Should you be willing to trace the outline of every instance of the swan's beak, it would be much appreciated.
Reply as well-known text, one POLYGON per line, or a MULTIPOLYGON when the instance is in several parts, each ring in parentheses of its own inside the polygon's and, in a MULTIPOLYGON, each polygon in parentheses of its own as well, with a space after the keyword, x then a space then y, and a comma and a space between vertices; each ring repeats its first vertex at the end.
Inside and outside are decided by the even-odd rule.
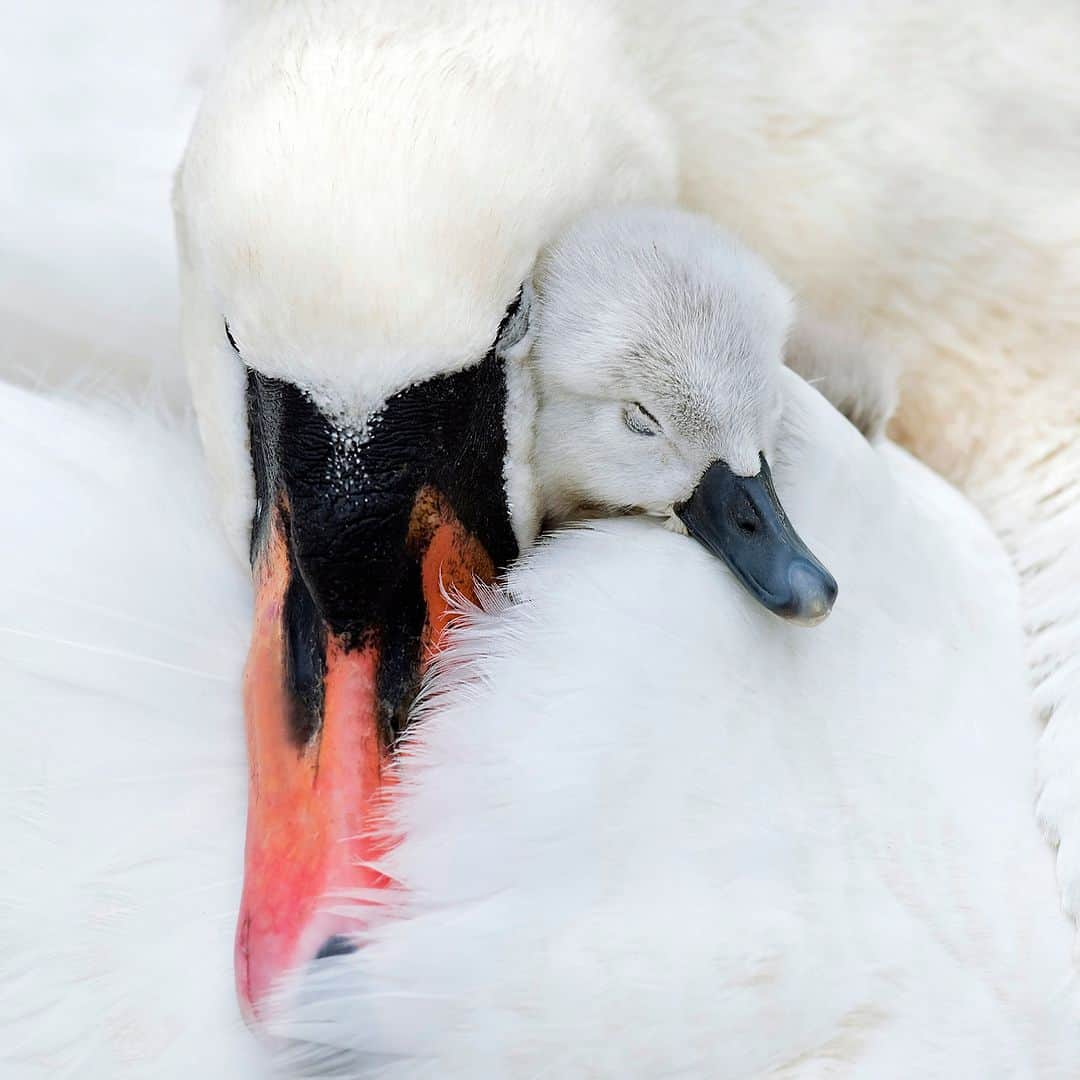
POLYGON ((352 951, 354 936, 389 884, 380 862, 393 843, 384 811, 393 789, 393 753, 426 664, 438 648, 449 614, 447 592, 473 597, 475 580, 492 580, 496 567, 516 555, 503 486, 505 380, 500 367, 490 361, 452 376, 416 385, 387 401, 365 438, 353 440, 294 386, 251 373, 248 394, 257 501, 254 548, 255 624, 245 675, 244 702, 250 773, 244 880, 235 951, 238 996, 248 1018, 265 1019, 281 977, 327 955, 352 951))
POLYGON ((294 562, 282 514, 275 512, 271 533, 255 565, 256 604, 253 634, 244 679, 244 705, 250 773, 244 883, 235 947, 237 991, 246 1016, 260 1019, 268 994, 282 975, 345 943, 356 924, 326 911, 334 894, 378 889, 387 883, 371 865, 381 853, 371 822, 386 765, 386 749, 375 711, 380 650, 375 644, 353 651, 320 620, 294 562))
POLYGON ((760 472, 752 477, 737 476, 724 462, 716 461, 706 471, 689 499, 675 510, 692 537, 725 562, 752 596, 776 615, 809 627, 827 618, 839 591, 835 580, 794 531, 775 492, 768 463, 762 454, 760 472))

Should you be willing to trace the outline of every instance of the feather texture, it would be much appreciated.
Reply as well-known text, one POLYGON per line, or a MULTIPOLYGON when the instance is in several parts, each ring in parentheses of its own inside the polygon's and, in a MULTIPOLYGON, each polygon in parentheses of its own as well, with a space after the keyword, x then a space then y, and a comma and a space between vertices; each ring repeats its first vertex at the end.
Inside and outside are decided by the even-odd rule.
POLYGON ((0 544, 0 683, 3 687, 5 752, 0 760, 0 953, 0 1075, 15 1077, 258 1077, 257 1047, 242 1024, 233 991, 232 938, 240 888, 246 765, 238 687, 248 631, 250 587, 221 536, 191 424, 129 407, 91 407, 0 385, 0 467, 9 508, 0 544))
POLYGON ((359 953, 317 964, 277 1032, 296 1041, 284 1054, 291 1067, 318 1071, 330 1059, 349 1076, 408 1077, 537 1076, 1068 1076, 1080 1060, 1067 922, 1058 907, 1051 861, 1030 816, 1036 730, 1029 717, 1016 583, 1003 552, 983 522, 947 485, 892 446, 873 449, 792 375, 779 489, 842 584, 831 620, 811 632, 782 625, 745 597, 725 571, 694 545, 648 521, 606 522, 553 535, 516 566, 502 591, 465 613, 430 685, 400 769, 392 827, 404 837, 383 868, 403 889, 383 924, 365 930, 359 953))

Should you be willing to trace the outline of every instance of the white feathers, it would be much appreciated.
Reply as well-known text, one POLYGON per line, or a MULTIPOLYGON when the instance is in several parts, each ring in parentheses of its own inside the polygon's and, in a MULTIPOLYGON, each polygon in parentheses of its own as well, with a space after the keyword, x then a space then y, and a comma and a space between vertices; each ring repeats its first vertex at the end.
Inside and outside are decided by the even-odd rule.
MULTIPOLYGON (((813 632, 783 625, 757 607, 697 545, 635 521, 570 531, 545 542, 509 581, 519 605, 489 604, 443 664, 442 696, 413 735, 398 813, 408 836, 390 868, 413 891, 403 898, 403 922, 383 925, 360 955, 320 963, 304 1009, 280 1033, 310 1041, 285 1056, 379 1068, 378 1076, 655 1075, 680 1064, 691 1073, 856 1068, 866 1075, 1068 1075, 1077 1053, 1071 1034, 1068 932, 1056 904, 1049 857, 1029 820, 1032 753, 1012 576, 981 521, 947 486, 895 450, 875 451, 792 375, 776 471, 780 494, 843 584, 833 618, 813 632)), ((250 602, 244 574, 217 539, 192 437, 150 417, 80 408, 7 389, 0 396, 6 482, 16 508, 4 532, 0 658, 6 701, 0 926, 0 1065, 15 1076, 264 1078, 268 1070, 235 1010, 230 945, 239 885, 245 777, 239 679, 250 602)))
POLYGON ((403 888, 392 917, 364 931, 361 951, 317 966, 302 1007, 277 1033, 302 1041, 284 1059, 311 1063, 345 1052, 350 1076, 406 1077, 859 1075, 871 1077, 1067 1075, 1079 1058, 1068 925, 1057 906, 1051 860, 1029 818, 1035 732, 1029 723, 1016 585, 1002 552, 976 514, 948 487, 893 447, 874 450, 794 375, 784 374, 788 403, 776 474, 781 496, 842 583, 831 621, 812 631, 786 626, 753 604, 718 563, 687 541, 643 521, 607 522, 554 535, 511 571, 506 587, 516 604, 487 603, 459 628, 400 764, 393 819, 403 838, 384 868, 403 888))
POLYGON ((894 355, 868 341, 848 328, 828 322, 810 312, 800 311, 785 353, 787 365, 808 380, 869 439, 880 438, 897 405, 899 365, 894 355))
POLYGON ((241 1022, 233 988, 232 940, 241 882, 246 763, 239 684, 249 626, 250 585, 221 538, 204 469, 191 426, 133 409, 92 409, 0 385, 0 466, 9 510, 0 542, 0 657, 4 747, 0 767, 0 1075, 15 1078, 229 1078, 264 1076, 257 1047, 241 1022))
MULTIPOLYGON (((702 216, 671 208, 631 206, 591 211, 543 250, 534 273, 536 294, 529 322, 533 341, 527 364, 536 396, 534 431, 522 432, 528 421, 513 414, 518 394, 508 410, 512 461, 531 468, 542 518, 550 522, 637 511, 672 521, 675 506, 687 499, 709 465, 720 459, 742 475, 754 475, 775 445, 779 411, 778 373, 786 351, 789 366, 803 374, 868 437, 879 437, 896 403, 896 368, 865 343, 806 313, 800 313, 793 341, 787 342, 794 304, 790 293, 758 257, 702 216)), ((528 376, 511 364, 512 379, 524 383, 528 376)))
POLYGON ((242 402, 220 370, 238 364, 224 340, 222 318, 228 317, 246 364, 306 386, 328 407, 371 411, 389 395, 420 379, 479 361, 493 343, 502 316, 526 277, 541 246, 581 212, 596 204, 675 197, 674 166, 666 134, 624 47, 617 16, 606 6, 555 0, 519 7, 488 0, 467 3, 331 0, 269 5, 237 43, 204 99, 177 181, 175 204, 183 261, 184 318, 185 348, 208 451, 221 482, 227 523, 239 536, 251 505, 250 478, 235 450, 242 402))
POLYGON ((780 408, 776 382, 793 307, 788 291, 762 262, 703 217, 672 209, 639 206, 595 211, 572 226, 542 253, 535 275, 534 342, 529 361, 539 401, 532 458, 546 517, 558 521, 579 515, 582 507, 615 513, 629 509, 667 518, 690 494, 708 465, 719 458, 743 476, 759 472, 759 454, 771 452, 780 408))
POLYGON ((685 439, 716 439, 714 419, 726 402, 732 412, 767 395, 767 376, 778 368, 793 313, 790 294, 767 265, 706 218, 673 208, 637 206, 595 211, 576 222, 542 253, 535 277, 539 305, 536 321, 536 365, 546 381, 565 390, 595 395, 617 389, 625 396, 650 395, 653 405, 665 407, 685 439))
MULTIPOLYGON (((240 368, 222 341, 234 268, 243 281, 247 239, 268 236, 266 297, 244 283, 235 323, 258 363, 317 376, 325 355, 346 378, 369 370, 328 317, 352 302, 390 381, 484 345, 540 245, 592 201, 678 197, 742 233, 820 310, 871 322, 916 368, 901 417, 905 437, 981 501, 1022 570, 1040 708, 1054 716, 1055 750, 1076 750, 1077 289, 1076 5, 1051 0, 1038 13, 999 1, 962 11, 897 4, 636 4, 616 8, 536 3, 485 23, 482 4, 276 4, 284 22, 228 56, 239 112, 204 122, 202 153, 224 146, 230 166, 201 188, 186 174, 179 209, 242 236, 212 253, 197 249, 192 359, 205 429, 236 535, 249 520, 240 368), (478 96, 438 96, 446 70, 478 96), (320 198, 335 190, 358 208, 327 214, 320 198), (349 239, 361 223, 377 238, 358 252, 349 239), (349 34, 379 22, 366 54, 349 34), (279 319, 256 349, 260 311, 279 319), (298 285, 307 305, 274 304, 298 285), (430 128, 408 121, 433 104, 430 128), (332 277, 310 272, 321 250, 332 277)), ((658 1045, 693 1069, 706 1053, 771 1054, 765 1066, 793 1077, 845 1072, 856 1059, 867 1075, 1075 1075, 1076 1054, 1059 1026, 1069 948, 1026 824, 1031 735, 1016 704, 1015 646, 996 619, 1013 603, 999 554, 987 553, 982 576, 966 551, 913 593, 880 591, 912 556, 901 546, 884 562, 870 542, 891 519, 933 575, 941 552, 920 546, 946 521, 983 551, 984 532, 943 485, 890 450, 890 466, 908 477, 894 504, 844 502, 851 476, 834 477, 828 494, 777 468, 800 526, 843 578, 831 633, 859 606, 851 555, 867 559, 866 601, 901 679, 853 718, 835 704, 867 693, 858 635, 828 685, 819 670, 765 684, 778 701, 823 713, 816 725, 764 714, 746 684, 761 670, 727 649, 764 618, 708 564, 701 660, 734 691, 711 726, 656 723, 672 711, 671 681, 644 648, 657 624, 624 575, 627 540, 640 535, 663 561, 640 581, 642 601, 677 599, 704 555, 631 524, 561 539, 520 581, 535 604, 488 628, 508 636, 556 607, 544 649, 587 649, 627 666, 657 715, 631 714, 629 749, 611 803, 633 825, 634 806, 721 821, 729 858, 702 862, 701 879, 649 877, 640 891, 584 906, 555 844, 568 833, 578 858, 589 834, 542 815, 536 866, 512 850, 549 950, 531 959, 513 921, 520 892, 494 895, 506 918, 490 926, 436 910, 363 959, 372 974, 394 972, 393 949, 420 942, 409 977, 440 990, 473 977, 460 1028, 418 1008, 390 976, 361 984, 326 1038, 416 1056, 449 1047, 452 1065, 498 1058, 526 1015, 536 1034, 519 1051, 553 1073, 574 1050, 589 1055, 577 1066, 624 1076, 650 1069, 658 1045), (923 709, 899 707, 934 681, 904 650, 903 619, 917 611, 916 626, 996 634, 969 689, 969 713, 952 671, 923 709), (603 641, 572 574, 547 596, 535 586, 581 550, 619 579, 607 592, 634 620, 603 641), (664 954, 650 970, 614 948, 630 929, 664 954), (966 576, 1002 606, 942 603, 966 576), (678 884, 714 884, 719 873, 744 879, 699 905, 678 884), (841 548, 828 541, 833 508, 860 515, 841 548), (559 977, 559 991, 534 1005, 532 973, 559 977), (568 1023, 556 1042, 536 1019, 544 1007, 568 1023), (605 966, 614 957, 633 973, 613 987, 605 966), (776 990, 780 1008, 753 1011, 763 987, 776 990), (357 1005, 383 1008, 375 1022, 357 1021, 357 1005), (618 1027, 603 1005, 633 1018, 618 1027)), ((54 1076, 266 1076, 232 1006, 229 942, 239 874, 244 770, 237 686, 204 677, 239 673, 244 581, 215 543, 193 450, 133 418, 98 421, 77 410, 4 391, 2 467, 13 508, 3 534, 5 715, 0 1072, 54 1076)), ((546 730, 487 715, 503 743, 433 731, 429 763, 453 756, 501 786, 468 790, 459 814, 493 810, 473 839, 480 856, 500 823, 512 839, 531 811, 501 765, 538 747, 547 754, 521 774, 586 798, 589 769, 604 767, 612 727, 564 724, 577 685, 544 680, 531 693, 554 717, 546 730)), ((1042 810, 1058 836, 1077 816, 1075 761, 1052 757, 1042 810)), ((629 860, 636 832, 611 828, 624 845, 611 853, 619 885, 654 868, 629 860)), ((665 648, 659 656, 683 685, 691 654, 665 648)), ((641 846, 667 859, 678 823, 641 846)), ((56 279, 30 297, 55 319, 56 279)), ((456 883, 444 859, 412 879, 456 883)), ((29 263, 41 253, 33 226, 18 234, 29 263)), ((1062 846, 1063 869, 1080 867, 1075 838, 1062 846)), ((83 244, 90 267, 103 280, 102 252, 83 244)), ((85 234, 56 219, 67 246, 85 234)), ((40 328, 26 354, 42 364, 40 328)), ((931 666, 961 654, 925 652, 931 666)))

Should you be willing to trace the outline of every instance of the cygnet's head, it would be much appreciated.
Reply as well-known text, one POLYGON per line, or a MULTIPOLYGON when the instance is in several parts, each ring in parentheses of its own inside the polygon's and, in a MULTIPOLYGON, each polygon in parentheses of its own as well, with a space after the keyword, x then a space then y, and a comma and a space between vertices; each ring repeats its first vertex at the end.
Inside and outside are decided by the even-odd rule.
POLYGON ((594 212, 578 222, 544 252, 536 268, 530 363, 538 399, 532 461, 545 512, 555 522, 595 512, 642 513, 676 522, 727 563, 752 594, 774 612, 802 623, 816 623, 830 613, 837 583, 794 533, 774 492, 767 461, 774 447, 781 411, 778 374, 793 313, 792 296, 765 264, 703 217, 672 209, 632 207, 594 212))

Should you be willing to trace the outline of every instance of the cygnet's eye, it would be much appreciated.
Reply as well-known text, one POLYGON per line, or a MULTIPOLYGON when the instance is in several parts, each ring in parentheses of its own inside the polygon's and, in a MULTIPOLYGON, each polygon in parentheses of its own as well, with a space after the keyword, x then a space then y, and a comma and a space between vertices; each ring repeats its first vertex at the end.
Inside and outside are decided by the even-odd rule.
POLYGON ((232 348, 237 354, 239 357, 240 353, 239 347, 232 333, 227 320, 223 320, 225 332, 228 342, 232 348))
POLYGON ((635 402, 627 405, 624 410, 624 422, 629 429, 636 434, 647 436, 656 436, 662 429, 660 423, 641 403, 635 402))

